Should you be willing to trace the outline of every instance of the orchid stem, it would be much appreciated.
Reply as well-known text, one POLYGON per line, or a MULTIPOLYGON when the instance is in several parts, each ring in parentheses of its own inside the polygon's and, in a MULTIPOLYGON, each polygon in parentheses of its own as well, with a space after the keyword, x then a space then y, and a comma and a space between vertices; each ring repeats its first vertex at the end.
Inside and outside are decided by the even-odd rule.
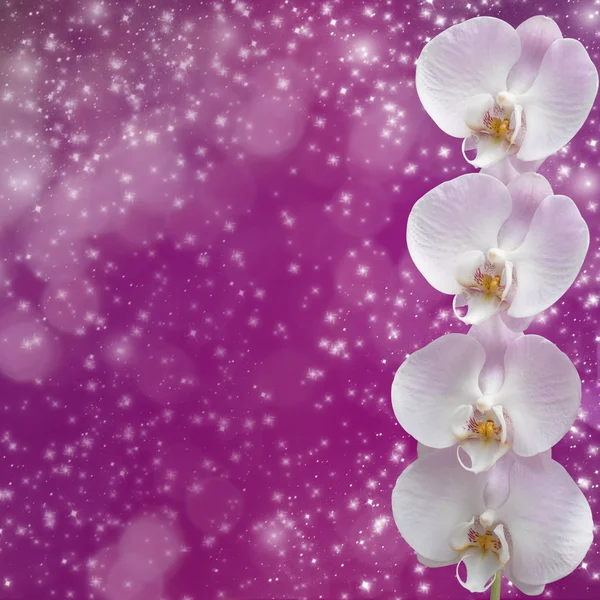
POLYGON ((500 570, 496 574, 494 581, 491 588, 490 600, 500 600, 501 588, 501 582, 502 574, 500 570))

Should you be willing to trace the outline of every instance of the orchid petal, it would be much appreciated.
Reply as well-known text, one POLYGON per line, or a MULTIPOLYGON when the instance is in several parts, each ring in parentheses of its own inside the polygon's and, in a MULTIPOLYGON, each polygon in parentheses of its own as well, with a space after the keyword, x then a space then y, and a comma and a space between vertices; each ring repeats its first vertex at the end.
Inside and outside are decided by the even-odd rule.
POLYGON ((462 405, 456 408, 450 420, 450 427, 453 434, 457 439, 462 440, 467 438, 471 433, 468 426, 470 420, 474 414, 474 407, 470 404, 462 405))
POLYGON ((515 461, 510 474, 510 494, 506 502, 497 510, 497 519, 507 527, 512 539, 511 559, 510 564, 515 578, 525 584, 539 586, 558 580, 573 571, 582 560, 590 547, 593 537, 593 522, 590 507, 584 495, 565 469, 555 461, 546 459, 541 464, 541 468, 532 468, 528 461, 515 461))
POLYGON ((568 143, 579 130, 589 114, 598 90, 598 75, 595 67, 583 45, 575 39, 559 39, 550 45, 542 60, 537 78, 527 92, 518 98, 525 111, 527 132, 518 154, 519 159, 529 161, 541 159, 555 153, 568 143))
MULTIPOLYGON (((521 105, 515 105, 510 120, 510 129, 513 131, 509 139, 510 144, 520 143, 524 135, 525 130, 523 124, 523 110, 521 105)), ((517 148, 513 151, 515 152, 519 149, 517 148)))
POLYGON ((498 314, 508 329, 512 331, 517 333, 521 333, 525 331, 530 325, 533 319, 533 315, 532 317, 515 318, 510 316, 507 311, 505 311, 498 314))
POLYGON ((519 581, 515 579, 511 579, 511 581, 515 587, 516 587, 524 594, 530 596, 538 596, 542 594, 545 589, 545 585, 529 585, 519 581))
POLYGON ((519 176, 509 183, 508 187, 512 200, 512 213, 501 228, 498 238, 499 247, 505 250, 513 250, 523 243, 535 212, 544 199, 553 194, 552 188, 546 178, 536 173, 527 173, 519 176))
POLYGON ((477 290, 469 289, 454 297, 453 308, 455 314, 462 322, 472 325, 478 325, 498 313, 501 308, 501 300, 497 296, 483 293, 477 290), (461 314, 458 309, 467 306, 467 310, 466 314, 461 314))
POLYGON ((479 94, 466 100, 463 115, 463 119, 469 128, 476 131, 485 128, 484 119, 485 114, 493 111, 495 102, 493 97, 489 94, 479 94))
POLYGON ((551 449, 531 457, 519 457, 511 450, 494 465, 487 473, 487 478, 486 485, 484 489, 484 502, 487 510, 493 511, 496 518, 496 511, 505 503, 509 496, 510 492, 510 473, 514 464, 517 460, 522 463, 526 464, 528 468, 535 470, 544 470, 546 462, 552 460, 552 455, 551 449))
POLYGON ((533 457, 529 457, 525 459, 529 464, 533 464, 537 462, 538 464, 542 464, 546 461, 552 459, 552 448, 547 449, 549 450, 544 451, 533 457))
POLYGON ((463 334, 448 334, 437 339, 428 345, 410 355, 398 369, 392 387, 392 401, 394 412, 401 426, 412 436, 424 444, 433 448, 444 448, 452 445, 457 441, 450 428, 453 413, 459 405, 473 404, 481 395, 478 385, 478 378, 485 361, 485 353, 478 341, 463 334))
POLYGON ((505 367, 504 384, 495 397, 495 402, 502 405, 510 417, 513 433, 513 449, 519 456, 531 456, 546 450, 559 441, 569 430, 578 413, 581 397, 581 384, 577 371, 568 357, 549 341, 538 335, 523 335, 508 346, 505 355, 505 367))
POLYGON ((515 457, 514 453, 510 452, 496 462, 492 468, 487 473, 486 485, 484 489, 484 501, 487 510, 496 510, 506 502, 510 493, 510 472, 515 461, 515 457))
POLYGON ((459 523, 467 521, 484 510, 483 497, 483 489, 486 481, 485 476, 472 474, 460 467, 456 460, 455 452, 452 448, 435 452, 418 459, 406 468, 399 477, 392 494, 392 506, 394 518, 399 531, 406 541, 416 552, 427 560, 439 562, 456 562, 460 556, 447 544, 450 534, 459 523))
POLYGON ((509 294, 513 288, 513 272, 514 266, 512 262, 507 259, 504 264, 504 269, 502 273, 500 284, 504 288, 500 298, 503 302, 509 295, 509 294))
POLYGON ((419 442, 417 442, 417 457, 419 458, 426 455, 436 451, 437 450, 419 442))
POLYGON ((521 54, 516 64, 512 67, 507 80, 507 87, 510 92, 517 94, 522 93, 529 89, 537 76, 543 58, 551 44, 556 40, 562 38, 562 34, 557 24, 551 19, 544 16, 538 15, 528 19, 519 25, 516 30, 519 35, 521 43, 521 54))
POLYGON ((468 163, 477 168, 487 168, 502 160, 506 157, 517 152, 518 148, 502 138, 497 138, 486 133, 481 132, 472 134, 463 141, 462 150, 464 158, 468 163), (466 153, 472 151, 476 150, 476 155, 471 158, 466 153))
POLYGON ((425 110, 444 132, 455 137, 466 137, 470 132, 464 120, 464 104, 467 99, 479 94, 495 95, 506 88, 507 76, 520 55, 520 42, 518 33, 504 21, 489 17, 477 17, 448 28, 426 44, 417 62, 416 77, 416 89, 425 110))
POLYGON ((548 308, 564 294, 574 281, 581 267, 589 245, 589 234, 587 226, 574 202, 568 197, 554 195, 543 200, 533 215, 529 230, 522 245, 510 254, 515 265, 517 276, 517 288, 508 311, 509 315, 519 318, 532 316, 548 308))
POLYGON ((519 176, 520 172, 516 168, 513 163, 516 160, 515 155, 510 155, 500 161, 496 162, 489 166, 482 169, 481 173, 493 176, 501 181, 506 185, 519 176))
POLYGON ((488 470, 499 460, 506 454, 509 449, 508 444, 495 440, 486 440, 480 438, 476 439, 469 439, 461 441, 457 450, 457 455, 459 463, 465 470, 475 473, 480 473, 488 470), (465 462, 462 456, 461 451, 467 454, 470 460, 470 466, 465 462))
POLYGON ((500 437, 500 443, 505 445, 507 438, 507 426, 504 415, 504 410, 502 406, 498 402, 497 404, 497 399, 494 399, 497 405, 492 406, 492 411, 495 415, 494 421, 501 426, 500 437))
POLYGON ((433 561, 426 558, 419 554, 417 554, 417 560, 423 565, 430 568, 436 568, 443 567, 455 564, 458 560, 458 557, 452 560, 446 561, 433 561))
POLYGON ((524 161, 519 159, 516 154, 512 154, 508 159, 511 163, 514 169, 520 174, 532 172, 537 172, 544 162, 545 162, 546 158, 538 160, 532 161, 524 161))
POLYGON ((483 346, 486 356, 486 361, 479 378, 479 384, 481 391, 485 394, 492 394, 498 391, 502 385, 504 378, 504 356, 507 346, 522 334, 516 333, 507 327, 500 315, 496 315, 475 326, 471 327, 467 335, 475 338, 483 346))
POLYGON ((466 252, 456 257, 454 268, 454 279, 463 287, 471 287, 475 285, 474 276, 477 269, 483 268, 486 261, 484 253, 478 250, 475 250, 466 252))
POLYGON ((545 588, 545 585, 534 585, 526 584, 518 580, 513 574, 512 570, 511 561, 505 567, 503 572, 504 576, 508 578, 512 583, 516 587, 522 592, 526 595, 532 596, 536 596, 542 594, 545 588))
POLYGON ((506 565, 509 560, 510 556, 509 549, 509 545, 505 533, 505 529, 503 525, 499 524, 494 528, 493 533, 497 536, 501 543, 501 547, 499 555, 499 559, 503 566, 506 565))
POLYGON ((457 552, 463 552, 470 546, 471 542, 469 534, 474 525, 475 521, 474 516, 470 520, 459 524, 452 530, 448 539, 448 542, 451 548, 457 552))
POLYGON ((495 552, 482 550, 477 548, 469 548, 463 555, 457 566, 456 572, 456 576, 462 586, 472 592, 483 592, 490 588, 495 578, 497 571, 503 568, 498 556, 495 552), (465 565, 467 572, 467 578, 463 581, 459 574, 459 569, 461 564, 465 565))
POLYGON ((455 258, 468 251, 479 250, 485 253, 491 248, 497 247, 497 234, 510 214, 512 204, 507 187, 492 176, 477 174, 467 174, 441 184, 423 196, 414 206, 409 216, 407 226, 407 243, 410 254, 416 266, 432 286, 443 293, 454 294, 461 292, 461 287, 454 278, 455 258))

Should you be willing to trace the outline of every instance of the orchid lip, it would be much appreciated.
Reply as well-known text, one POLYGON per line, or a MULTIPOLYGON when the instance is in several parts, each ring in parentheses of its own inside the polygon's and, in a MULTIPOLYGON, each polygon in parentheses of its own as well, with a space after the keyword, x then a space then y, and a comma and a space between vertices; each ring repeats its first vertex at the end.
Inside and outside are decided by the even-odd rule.
POLYGON ((501 523, 493 530, 491 526, 492 520, 484 518, 485 523, 480 519, 459 524, 454 531, 450 541, 451 547, 461 554, 456 573, 459 581, 468 591, 477 592, 484 591, 490 587, 496 572, 504 568, 510 557, 508 546, 504 533, 504 527, 501 523), (459 573, 460 564, 466 565, 467 577, 463 580, 459 573))

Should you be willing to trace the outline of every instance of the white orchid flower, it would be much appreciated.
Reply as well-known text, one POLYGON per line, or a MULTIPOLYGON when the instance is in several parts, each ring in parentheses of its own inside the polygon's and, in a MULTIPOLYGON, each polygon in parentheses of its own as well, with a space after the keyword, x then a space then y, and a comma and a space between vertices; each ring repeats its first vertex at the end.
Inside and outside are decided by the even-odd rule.
POLYGON ((486 167, 514 153, 522 161, 542 160, 558 151, 572 139, 587 118, 598 90, 598 74, 583 45, 574 39, 563 39, 560 29, 553 20, 542 16, 535 16, 522 23, 516 30, 504 21, 490 17, 476 17, 448 28, 426 44, 417 62, 416 89, 424 108, 443 131, 453 137, 464 138, 463 151, 468 161, 476 168, 486 167), (470 159, 466 153, 476 151, 475 157, 470 159))
POLYGON ((439 450, 425 454, 405 469, 398 479, 392 495, 393 515, 399 531, 424 565, 434 567, 457 564, 456 573, 461 584, 471 592, 480 592, 489 589, 499 569, 519 590, 528 595, 540 595, 545 585, 568 575, 585 557, 593 539, 593 524, 591 510, 582 492, 562 466, 547 456, 516 460, 512 453, 506 456, 489 472, 476 474, 464 470, 457 464, 453 451, 439 450))
POLYGON ((445 448, 457 445, 458 460, 463 468, 477 473, 490 469, 511 447, 518 456, 529 457, 548 450, 566 434, 577 416, 581 399, 581 384, 577 371, 567 356, 549 341, 538 335, 518 335, 507 329, 500 318, 496 317, 470 335, 460 334, 444 335, 408 357, 397 371, 392 386, 392 401, 394 412, 401 426, 420 443, 433 448, 445 448))
MULTIPOLYGON (((478 324, 497 312, 506 310, 508 316, 516 319, 531 318, 549 307, 563 295, 575 279, 581 267, 589 245, 589 231, 574 202, 566 196, 553 194, 551 186, 543 176, 533 173, 521 175, 506 185, 494 177, 480 173, 464 175, 443 183, 426 194, 414 206, 407 222, 407 246, 414 263, 432 286, 441 292, 456 295, 453 305, 457 316, 467 324, 478 324)), ((528 325, 527 321, 521 324, 521 330, 528 325)))

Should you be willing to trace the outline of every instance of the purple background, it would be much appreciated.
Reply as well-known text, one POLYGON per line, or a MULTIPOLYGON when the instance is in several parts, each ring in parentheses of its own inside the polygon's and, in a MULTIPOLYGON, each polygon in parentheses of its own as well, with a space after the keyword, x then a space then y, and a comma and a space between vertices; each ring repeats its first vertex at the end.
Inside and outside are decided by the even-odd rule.
MULTIPOLYGON (((414 89, 414 62, 426 40, 454 22, 481 14, 497 15, 514 25, 539 12, 555 18, 566 36, 581 39, 596 62, 600 2, 591 0, 563 3, 527 1, 417 2, 165 2, 43 0, 5 4, 1 10, 0 169, 0 367, 1 377, 0 476, 0 599, 200 600, 204 599, 315 598, 465 599, 467 594, 454 579, 453 568, 434 570, 420 567, 391 520, 390 495, 397 476, 415 456, 415 444, 394 420, 388 395, 393 374, 405 355, 447 332, 467 330, 451 316, 451 299, 432 290, 412 265, 405 246, 406 217, 415 201, 434 185, 470 170, 460 154, 460 142, 441 133, 421 108, 414 89)), ((563 299, 536 320, 529 331, 548 337, 573 359, 585 384, 580 419, 554 452, 588 496, 597 517, 599 427, 597 351, 600 287, 598 265, 598 148, 597 105, 576 140, 541 167, 557 192, 573 196, 591 229, 591 247, 580 277, 563 299)), ((546 597, 574 600, 600 595, 600 557, 595 543, 582 568, 547 589, 546 597)), ((521 597, 506 586, 505 597, 521 597)))

